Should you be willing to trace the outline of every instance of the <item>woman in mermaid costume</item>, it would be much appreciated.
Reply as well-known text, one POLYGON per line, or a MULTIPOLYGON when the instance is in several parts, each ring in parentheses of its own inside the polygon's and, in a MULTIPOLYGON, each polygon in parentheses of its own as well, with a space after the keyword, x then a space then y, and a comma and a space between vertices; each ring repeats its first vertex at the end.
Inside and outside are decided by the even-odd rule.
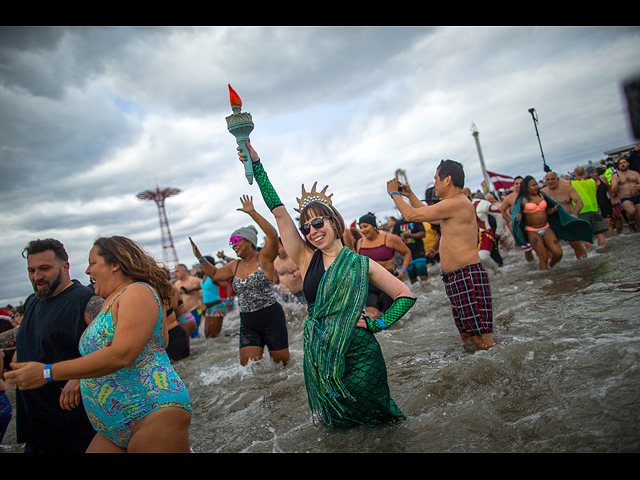
MULTIPOLYGON (((407 286, 374 261, 350 251, 342 242, 345 222, 332 205, 331 196, 325 196, 326 187, 319 194, 314 187, 310 193, 303 190, 302 200, 298 198, 302 239, 296 226, 271 184, 256 152, 247 141, 253 165, 254 175, 266 203, 275 217, 284 247, 304 276, 304 292, 309 304, 309 314, 304 326, 304 375, 309 404, 313 415, 319 418, 323 424, 333 428, 385 422, 405 418, 391 397, 387 380, 387 372, 380 346, 373 334, 388 328, 413 306, 415 299, 407 286), (391 296, 395 301, 388 311, 376 321, 363 315, 370 281, 391 296)), ((244 161, 241 151, 239 160, 244 161)))

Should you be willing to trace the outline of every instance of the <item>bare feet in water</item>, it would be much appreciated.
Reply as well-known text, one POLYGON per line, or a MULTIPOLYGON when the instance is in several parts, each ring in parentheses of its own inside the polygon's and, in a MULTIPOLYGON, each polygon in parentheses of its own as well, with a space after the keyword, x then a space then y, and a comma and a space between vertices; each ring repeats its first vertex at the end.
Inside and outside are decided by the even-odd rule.
POLYGON ((463 333, 460 335, 464 343, 469 340, 472 340, 475 346, 481 349, 488 350, 488 349, 496 346, 496 344, 492 338, 491 334, 484 334, 477 336, 472 336, 467 333, 463 333))

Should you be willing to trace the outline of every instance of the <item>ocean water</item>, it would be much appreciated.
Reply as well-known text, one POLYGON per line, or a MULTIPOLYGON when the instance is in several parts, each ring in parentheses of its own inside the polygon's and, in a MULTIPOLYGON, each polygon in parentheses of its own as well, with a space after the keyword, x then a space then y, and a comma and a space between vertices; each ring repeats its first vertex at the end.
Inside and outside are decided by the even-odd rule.
MULTIPOLYGON (((238 344, 239 316, 236 310, 225 318, 221 337, 192 339, 192 357, 174 365, 189 390, 193 407, 190 435, 193 452, 313 452, 324 453, 351 452, 640 452, 640 317, 640 234, 627 233, 607 239, 607 245, 590 249, 587 260, 576 260, 571 249, 564 244, 564 259, 550 271, 539 272, 536 261, 527 264, 520 249, 502 252, 506 265, 490 277, 493 297, 495 349, 483 351, 462 343, 453 322, 450 306, 439 274, 435 271, 428 280, 411 287, 418 300, 410 312, 389 330, 377 335, 384 353, 392 395, 407 419, 392 425, 334 430, 313 423, 308 406, 302 370, 302 328, 306 313, 302 306, 285 303, 290 341, 291 361, 285 368, 267 358, 243 368, 239 363, 238 344)), ((4 452, 21 451, 15 443, 14 419, 0 448, 4 452)))

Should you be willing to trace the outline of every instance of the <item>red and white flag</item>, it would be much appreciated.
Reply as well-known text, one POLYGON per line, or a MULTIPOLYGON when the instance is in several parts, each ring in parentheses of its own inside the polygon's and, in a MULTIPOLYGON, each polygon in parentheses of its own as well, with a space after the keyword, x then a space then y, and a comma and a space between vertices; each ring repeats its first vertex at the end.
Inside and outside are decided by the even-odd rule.
POLYGON ((505 190, 510 189, 513 185, 514 181, 513 177, 511 177, 487 171, 487 173, 496 190, 506 189, 505 190))

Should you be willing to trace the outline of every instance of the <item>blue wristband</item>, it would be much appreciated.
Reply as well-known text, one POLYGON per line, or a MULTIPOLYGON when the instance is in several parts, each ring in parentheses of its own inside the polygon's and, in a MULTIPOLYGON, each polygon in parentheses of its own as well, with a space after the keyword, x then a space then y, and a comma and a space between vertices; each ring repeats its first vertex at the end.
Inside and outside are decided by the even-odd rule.
POLYGON ((377 322, 381 327, 383 329, 385 329, 387 326, 384 321, 383 321, 379 318, 375 320, 377 321, 377 322))
POLYGON ((54 381, 52 377, 51 376, 51 370, 52 366, 51 364, 47 364, 44 368, 43 375, 47 382, 52 382, 54 381))
POLYGON ((201 264, 207 261, 208 260, 204 257, 200 260, 199 261, 200 265, 201 264))
POLYGON ((394 194, 401 195, 399 192, 395 191, 391 193, 390 196, 392 197, 394 194))

